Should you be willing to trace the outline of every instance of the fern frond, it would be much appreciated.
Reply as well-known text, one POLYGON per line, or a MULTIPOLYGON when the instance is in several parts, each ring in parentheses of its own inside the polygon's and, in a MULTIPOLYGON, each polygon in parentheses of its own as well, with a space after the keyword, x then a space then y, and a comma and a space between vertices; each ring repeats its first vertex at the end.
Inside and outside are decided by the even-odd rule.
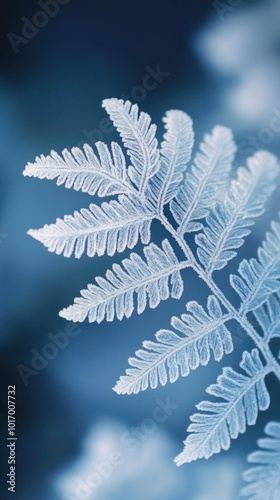
POLYGON ((265 432, 268 437, 263 438, 258 440, 259 450, 252 453, 248 456, 248 462, 255 464, 257 464, 244 472, 243 475, 244 480, 250 483, 241 490, 240 498, 245 498, 253 500, 279 500, 280 496, 280 422, 269 422, 265 428, 265 432))
MULTIPOLYGON (((155 309, 161 301, 171 297, 179 299, 183 292, 182 268, 190 267, 211 291, 205 308, 193 300, 187 303, 186 312, 179 317, 172 317, 170 329, 158 330, 155 341, 145 341, 142 348, 129 361, 129 367, 113 389, 120 394, 129 394, 175 381, 201 365, 206 365, 212 357, 217 361, 233 350, 232 337, 227 327, 229 321, 235 320, 257 347, 250 353, 244 352, 240 366, 244 373, 238 373, 229 367, 224 368, 216 383, 207 388, 207 392, 219 399, 213 402, 203 401, 197 405, 198 412, 192 415, 184 450, 175 460, 178 465, 228 449, 232 440, 256 422, 258 411, 268 409, 270 399, 265 384, 265 376, 271 371, 280 382, 280 367, 272 352, 270 340, 274 351, 275 337, 280 337, 280 221, 274 222, 255 258, 241 261, 236 275, 230 275, 230 285, 241 297, 241 305, 237 310, 212 278, 214 271, 221 269, 234 257, 251 230, 255 217, 262 215, 265 201, 272 192, 279 167, 274 156, 262 150, 249 159, 246 168, 238 168, 236 178, 230 183, 229 174, 236 149, 231 130, 218 126, 205 136, 189 168, 194 138, 191 119, 183 111, 171 110, 165 115, 165 133, 159 151, 155 127, 147 113, 140 112, 137 104, 113 98, 103 100, 103 105, 119 133, 126 151, 113 141, 111 148, 99 141, 95 151, 89 146, 38 157, 26 167, 23 175, 56 180, 57 184, 102 197, 116 195, 117 199, 84 209, 37 230, 29 230, 29 234, 44 244, 50 251, 69 256, 114 254, 135 246, 139 240, 144 244, 144 258, 134 253, 108 270, 79 294, 72 305, 60 311, 59 315, 70 321, 81 322, 87 319, 91 322, 111 321, 130 317, 135 309, 140 315, 148 306, 155 309), (179 261, 169 241, 165 239, 160 247, 149 241, 152 220, 157 220, 172 237, 185 260, 179 261), (184 236, 190 232, 201 232, 194 237, 198 247, 198 259, 184 236), (251 310, 257 325, 257 329, 247 316, 251 310)), ((250 472, 249 477, 255 478, 258 472, 250 472)))
POLYGON ((156 388, 158 384, 165 385, 169 380, 172 384, 178 379, 179 375, 186 376, 200 365, 207 365, 210 358, 210 350, 212 350, 216 361, 220 361, 224 354, 230 353, 233 349, 231 334, 224 324, 230 319, 229 315, 223 315, 218 301, 212 294, 207 300, 207 312, 195 301, 187 302, 186 307, 189 314, 182 314, 181 318, 173 317, 170 324, 178 333, 168 330, 159 330, 156 334, 157 342, 144 341, 143 349, 136 351, 136 357, 128 359, 131 367, 126 371, 126 375, 121 377, 113 389, 119 394, 127 394, 136 393, 149 387, 156 388))
POLYGON ((280 338, 280 294, 279 292, 270 296, 266 302, 259 308, 254 311, 254 315, 257 321, 261 327, 263 332, 263 337, 266 342, 268 342, 273 338, 280 338))
POLYGON ((149 182, 147 194, 147 198, 152 201, 153 205, 162 210, 163 206, 170 201, 176 194, 183 178, 184 172, 191 158, 192 150, 194 142, 194 135, 191 118, 184 112, 177 110, 169 110, 163 120, 167 131, 164 135, 164 140, 161 145, 161 161, 159 171, 153 176, 149 182))
POLYGON ((224 127, 217 126, 213 129, 212 134, 206 134, 194 161, 191 171, 186 173, 184 181, 179 190, 176 196, 170 203, 170 208, 173 216, 178 225, 178 234, 182 235, 187 232, 197 231, 202 229, 202 224, 198 221, 208 215, 210 209, 215 204, 218 191, 225 183, 230 170, 236 148, 233 140, 231 131, 224 127))
POLYGON ((81 290, 81 297, 75 299, 73 304, 59 313, 62 318, 77 322, 82 322, 88 317, 89 322, 95 322, 99 323, 106 317, 106 321, 113 321, 115 315, 120 321, 125 317, 129 318, 134 310, 134 293, 137 297, 137 311, 140 315, 146 308, 148 298, 150 308, 156 308, 161 300, 165 300, 170 297, 179 299, 183 292, 183 282, 179 271, 188 265, 188 262, 179 262, 169 242, 166 238, 162 243, 162 250, 154 244, 144 248, 146 263, 138 254, 132 253, 129 259, 122 260, 122 265, 114 264, 111 270, 106 271, 105 278, 99 277, 95 278, 96 284, 88 286, 87 290, 81 290))
POLYGON ((248 159, 248 169, 240 167, 237 172, 237 179, 232 181, 224 202, 218 202, 214 209, 209 215, 206 220, 207 225, 200 234, 196 235, 195 240, 198 246, 197 254, 208 275, 211 276, 213 271, 221 269, 226 266, 227 262, 236 256, 237 252, 234 250, 242 246, 244 242, 244 238, 249 235, 251 231, 248 227, 254 224, 253 218, 257 217, 263 214, 266 200, 274 190, 275 186, 273 182, 279 172, 279 168, 277 160, 274 156, 264 151, 256 153, 254 156, 248 159))
POLYGON ((160 166, 159 157, 158 141, 155 136, 156 132, 156 125, 151 123, 151 118, 147 113, 139 112, 138 105, 121 99, 112 98, 110 99, 105 99, 102 104, 120 135, 127 150, 127 152, 132 164, 128 169, 128 175, 141 194, 145 193, 149 179, 157 172, 160 166))
POLYGON ((266 410, 270 403, 270 397, 265 385, 264 378, 271 368, 262 365, 257 348, 250 353, 244 352, 240 366, 247 375, 240 374, 229 367, 224 368, 222 374, 217 378, 217 383, 209 386, 206 391, 217 398, 221 398, 223 402, 202 401, 196 407, 201 411, 190 418, 192 422, 186 430, 190 433, 184 443, 185 445, 183 452, 176 457, 175 461, 177 465, 203 458, 208 458, 222 450, 228 450, 232 439, 236 439, 240 433, 244 433, 247 425, 255 425, 259 410, 266 410))
POLYGON ((46 225, 42 228, 37 230, 29 230, 28 234, 42 243, 47 247, 49 251, 69 257, 74 253, 75 257, 79 258, 85 251, 90 258, 96 254, 100 256, 106 252, 111 256, 118 252, 122 252, 127 247, 131 249, 138 243, 139 236, 143 244, 148 244, 150 240, 150 228, 153 215, 146 210, 140 199, 136 198, 133 201, 124 195, 120 195, 118 201, 113 200, 108 203, 104 202, 99 206, 91 204, 88 209, 83 209, 79 212, 77 211, 72 215, 65 216, 64 219, 57 219, 55 224, 46 225))
POLYGON ((88 144, 83 146, 84 151, 78 148, 72 148, 70 152, 65 148, 60 157, 54 150, 47 156, 42 155, 36 158, 34 163, 28 163, 23 173, 24 176, 35 177, 42 179, 55 179, 58 186, 65 184, 65 188, 72 188, 92 195, 96 194, 101 197, 109 196, 117 194, 135 194, 135 190, 132 185, 126 171, 126 163, 124 155, 120 146, 116 143, 112 142, 111 147, 112 151, 111 153, 107 145, 101 142, 96 142, 99 159, 92 149, 88 144))
POLYGON ((240 276, 234 275, 230 275, 230 281, 231 285, 241 298, 242 302, 240 309, 240 314, 245 314, 261 306, 269 296, 280 288, 280 222, 272 222, 271 225, 272 232, 267 233, 266 238, 261 246, 258 250, 258 260, 254 258, 249 260, 244 259, 240 264, 238 269, 240 276))

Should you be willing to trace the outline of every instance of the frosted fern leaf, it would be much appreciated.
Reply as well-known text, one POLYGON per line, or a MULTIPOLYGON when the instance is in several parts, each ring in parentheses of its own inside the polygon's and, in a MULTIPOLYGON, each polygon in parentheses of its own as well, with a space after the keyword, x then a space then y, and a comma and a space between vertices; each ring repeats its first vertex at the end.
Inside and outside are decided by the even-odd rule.
POLYGON ((128 101, 124 102, 121 99, 112 99, 107 99, 103 101, 103 106, 108 113, 119 133, 127 150, 127 152, 132 164, 128 169, 128 175, 139 190, 140 193, 145 193, 148 181, 159 169, 159 156, 158 143, 155 136, 156 130, 156 125, 151 124, 151 118, 147 113, 139 112, 137 104, 132 104, 128 101))
POLYGON ((279 292, 272 295, 271 294, 265 304, 254 311, 254 315, 258 323, 262 327, 263 336, 266 342, 268 342, 273 338, 280 338, 280 294, 279 292))
POLYGON ((161 153, 160 158, 161 162, 159 171, 153 176, 148 185, 148 196, 156 207, 161 208, 173 198, 176 194, 183 178, 184 173, 191 158, 192 151, 194 140, 194 135, 192 125, 192 121, 189 116, 181 111, 176 110, 172 110, 167 112, 163 120, 167 131, 164 135, 164 140, 161 145, 161 153))
POLYGON ((215 361, 220 361, 224 354, 230 353, 233 348, 230 332, 224 324, 231 318, 227 315, 223 315, 218 300, 213 296, 209 296, 207 303, 207 312, 195 301, 187 303, 186 307, 188 314, 182 314, 181 318, 173 317, 170 322, 176 333, 171 330, 159 330, 156 334, 157 343, 148 341, 143 342, 143 349, 136 352, 136 358, 130 358, 129 362, 132 368, 128 369, 126 376, 121 377, 114 390, 120 394, 137 393, 141 390, 145 390, 149 386, 155 389, 159 383, 164 386, 168 380, 173 383, 178 379, 179 375, 186 376, 200 365, 208 365, 212 349, 215 361))
POLYGON ((91 322, 129 318, 135 309, 141 315, 147 306, 155 309, 163 299, 182 297, 184 287, 181 271, 194 270, 211 292, 205 305, 190 300, 180 317, 172 317, 170 330, 162 328, 156 333, 155 341, 144 341, 143 345, 129 361, 129 367, 113 388, 120 394, 129 394, 175 381, 201 365, 207 365, 211 357, 217 362, 233 350, 233 337, 230 331, 230 323, 236 323, 256 345, 251 353, 244 351, 240 365, 244 373, 238 373, 230 367, 224 368, 216 383, 207 388, 207 392, 221 400, 215 402, 203 401, 197 406, 199 413, 192 415, 184 450, 175 460, 178 465, 228 449, 232 440, 256 422, 259 411, 268 408, 270 399, 264 381, 266 374, 273 373, 280 382, 280 366, 273 353, 272 344, 280 334, 280 221, 274 221, 256 257, 239 263, 238 274, 230 275, 230 284, 240 297, 240 308, 234 307, 214 280, 213 273, 225 268, 228 262, 235 257, 251 231, 255 218, 262 215, 267 201, 274 191, 280 166, 273 155, 261 150, 247 160, 247 166, 238 168, 235 175, 230 174, 236 148, 231 131, 223 126, 214 127, 211 134, 206 134, 196 154, 192 153, 194 136, 191 118, 183 111, 169 110, 164 117, 165 133, 160 147, 156 135, 156 127, 147 113, 139 111, 138 105, 119 99, 106 99, 102 104, 120 135, 124 149, 114 142, 109 146, 101 142, 96 143, 96 151, 86 144, 83 149, 64 150, 61 156, 54 152, 47 156, 37 157, 34 164, 28 163, 23 175, 57 180, 57 184, 101 197, 118 196, 99 205, 92 203, 89 207, 29 233, 51 251, 69 257, 74 254, 78 258, 85 252, 89 257, 113 254, 133 248, 140 241, 144 246, 144 258, 133 252, 84 289, 74 303, 59 313, 64 319, 81 322, 87 319, 91 322), (153 242, 153 220, 161 223, 169 235, 159 247, 153 242), (189 242, 197 243, 197 258, 189 242), (255 322, 248 320, 250 311, 255 322))
POLYGON ((258 261, 254 257, 248 261, 244 260, 241 262, 238 269, 240 276, 234 275, 230 275, 230 281, 232 286, 242 299, 241 311, 247 313, 259 307, 265 302, 266 298, 274 292, 279 290, 280 286, 280 223, 272 222, 271 227, 273 231, 267 233, 266 239, 258 250, 258 261))
POLYGON ((190 434, 184 443, 185 447, 183 451, 175 460, 178 465, 201 458, 209 458, 215 453, 229 449, 231 440, 237 438, 240 433, 244 433, 247 425, 254 425, 256 421, 259 410, 266 410, 270 403, 270 398, 264 382, 264 377, 268 372, 268 368, 262 364, 257 348, 252 353, 244 352, 240 366, 247 375, 240 374, 229 367, 224 368, 222 374, 218 378, 216 384, 211 385, 206 389, 207 393, 223 400, 222 402, 201 401, 196 408, 201 411, 190 417, 192 422, 187 429, 190 434))
POLYGON ((199 247, 197 253, 200 261, 203 265, 208 275, 212 275, 213 271, 221 269, 226 266, 227 262, 236 256, 237 252, 235 250, 239 248, 243 245, 245 237, 249 235, 251 230, 247 228, 254 224, 253 219, 261 215, 264 211, 264 204, 273 191, 274 187, 273 182, 277 176, 278 172, 277 162, 274 156, 266 152, 260 152, 248 160, 248 169, 242 167, 238 169, 236 179, 231 182, 230 188, 227 193, 223 202, 218 202, 215 207, 206 220, 206 225, 203 231, 194 239, 199 247), (267 173, 267 165, 269 166, 267 173))
POLYGON ((197 221, 205 217, 209 214, 209 210, 215 203, 218 190, 224 187, 230 170, 236 148, 232 138, 232 134, 230 130, 224 127, 215 127, 211 134, 206 135, 204 141, 200 146, 200 151, 196 156, 191 171, 187 172, 182 186, 170 204, 171 211, 174 218, 178 225, 178 233, 182 235, 186 232, 198 231, 203 227, 201 223, 197 221))
POLYGON ((96 285, 88 285, 87 289, 81 291, 82 297, 75 299, 75 304, 59 312, 61 316, 69 320, 83 322, 87 316, 90 322, 101 322, 105 317, 107 321, 113 321, 115 315, 120 321, 125 317, 130 317, 134 309, 134 294, 137 294, 137 310, 138 314, 142 313, 146 307, 148 298, 150 307, 155 309, 161 300, 167 300, 169 296, 179 299, 183 292, 183 283, 180 273, 181 268, 186 267, 187 263, 179 263, 168 240, 164 240, 161 249, 153 243, 144 249, 146 263, 138 254, 132 253, 129 259, 122 260, 122 265, 114 264, 112 269, 106 272, 105 278, 95 277, 96 285))
POLYGON ((249 484, 241 489, 240 499, 263 500, 278 500, 280 497, 280 422, 269 422, 265 428, 266 437, 258 440, 259 449, 248 456, 248 463, 256 464, 242 474, 244 479, 249 484))
POLYGON ((42 243, 51 251, 69 257, 74 253, 75 257, 79 258, 85 251, 89 257, 93 257, 96 253, 100 256, 106 252, 110 257, 117 252, 123 252, 127 246, 130 250, 137 244, 139 237, 142 243, 147 244, 150 240, 150 228, 152 219, 152 215, 146 209, 139 199, 131 199, 124 195, 120 195, 117 201, 103 202, 100 207, 94 204, 90 204, 89 209, 82 209, 81 212, 76 212, 72 215, 65 216, 64 219, 57 219, 56 224, 46 225, 41 229, 37 230, 29 230, 29 234, 42 243))
POLYGON ((64 148, 61 157, 53 150, 50 155, 37 157, 34 164, 28 163, 23 175, 31 177, 37 177, 41 179, 53 179, 57 178, 57 185, 65 184, 65 188, 72 188, 78 191, 80 190, 91 195, 97 194, 101 197, 118 194, 126 194, 133 193, 133 187, 127 173, 126 161, 121 148, 117 143, 111 142, 112 154, 106 144, 97 141, 96 146, 99 157, 94 153, 92 148, 87 144, 83 146, 84 152, 78 148, 72 148, 70 152, 64 148))

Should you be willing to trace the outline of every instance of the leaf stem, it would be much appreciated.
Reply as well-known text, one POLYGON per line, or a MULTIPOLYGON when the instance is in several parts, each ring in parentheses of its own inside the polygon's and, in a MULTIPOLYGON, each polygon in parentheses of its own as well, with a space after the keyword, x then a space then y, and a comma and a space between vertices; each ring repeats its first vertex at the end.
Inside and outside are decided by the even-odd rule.
POLYGON ((268 345, 258 334, 248 320, 245 314, 241 314, 228 300, 215 282, 214 282, 212 277, 209 277, 202 267, 198 263, 192 251, 181 234, 179 235, 162 211, 160 215, 159 219, 167 231, 171 234, 184 253, 192 268, 197 274, 206 284, 236 321, 238 322, 248 335, 254 342, 261 352, 268 366, 272 366, 272 370, 280 383, 280 365, 274 357, 268 345))

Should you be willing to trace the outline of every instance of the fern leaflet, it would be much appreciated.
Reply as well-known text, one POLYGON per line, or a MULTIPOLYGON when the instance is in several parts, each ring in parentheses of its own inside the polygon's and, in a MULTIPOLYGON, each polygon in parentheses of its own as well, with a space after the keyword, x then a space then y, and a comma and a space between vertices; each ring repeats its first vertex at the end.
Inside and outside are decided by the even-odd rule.
POLYGON ((239 374, 229 367, 223 368, 223 374, 218 377, 217 383, 209 386, 206 391, 210 394, 225 401, 216 402, 203 401, 196 406, 202 412, 194 414, 191 418, 192 422, 187 429, 189 433, 182 453, 175 458, 176 465, 202 458, 208 458, 222 450, 229 449, 231 439, 236 439, 240 433, 244 433, 247 425, 255 425, 259 410, 266 410, 270 403, 270 398, 264 382, 265 375, 269 372, 271 368, 264 367, 259 356, 258 350, 254 349, 251 353, 244 352, 240 366, 247 375, 239 374))
POLYGON ((121 377, 114 389, 119 394, 137 393, 141 390, 146 390, 148 386, 155 389, 158 384, 165 385, 167 381, 174 382, 178 379, 179 375, 186 376, 200 365, 208 364, 210 357, 210 348, 213 352, 215 360, 220 361, 224 354, 230 353, 233 348, 230 331, 225 327, 225 322, 230 319, 229 315, 223 315, 218 300, 213 296, 209 296, 207 303, 207 312, 195 301, 190 302, 185 306, 189 314, 182 314, 180 319, 176 317, 171 318, 171 325, 178 333, 168 330, 159 330, 156 335, 157 343, 148 341, 143 342, 143 349, 136 352, 136 358, 130 358, 129 362, 132 368, 128 369, 125 376, 121 377))
POLYGON ((118 201, 113 200, 108 203, 104 202, 99 206, 91 204, 88 209, 82 209, 81 212, 76 212, 72 215, 65 216, 64 219, 57 219, 56 224, 46 225, 38 230, 29 230, 28 233, 47 247, 49 251, 69 257, 74 253, 77 259, 84 253, 85 249, 89 257, 93 257, 96 253, 100 256, 106 252, 111 256, 118 252, 123 252, 126 247, 131 249, 137 244, 139 237, 144 245, 150 242, 150 228, 152 216, 137 198, 133 201, 124 195, 120 195, 118 201))
POLYGON ((258 250, 258 257, 259 261, 253 258, 248 261, 244 259, 239 266, 239 274, 242 276, 230 275, 230 282, 232 286, 242 299, 240 314, 245 314, 261 306, 269 296, 280 288, 280 222, 271 222, 272 232, 267 233, 266 239, 258 250))
POLYGON ((273 338, 280 338, 280 293, 278 293, 271 295, 265 303, 258 309, 254 310, 254 315, 257 321, 262 329, 264 338, 267 343, 273 338))
POLYGON ((139 112, 138 105, 132 104, 128 101, 124 102, 124 100, 112 98, 103 100, 103 106, 106 110, 120 134, 132 164, 128 169, 128 175, 138 189, 140 193, 145 193, 148 181, 159 169, 159 156, 158 143, 155 136, 156 130, 156 126, 151 123, 151 118, 147 113, 139 112))
POLYGON ((36 158, 34 163, 28 163, 23 173, 24 176, 52 179, 57 178, 57 185, 65 184, 65 188, 72 188, 78 191, 80 190, 91 195, 97 195, 101 197, 119 194, 135 194, 134 189, 127 174, 127 170, 125 158, 121 148, 117 143, 111 142, 112 154, 106 144, 97 141, 96 146, 99 155, 99 159, 89 145, 84 145, 84 152, 78 148, 72 148, 70 153, 67 149, 63 150, 61 158, 54 150, 47 156, 42 155, 36 158))
POLYGON ((164 135, 164 140, 161 145, 161 149, 160 154, 161 162, 159 171, 153 176, 149 182, 147 196, 154 206, 161 211, 164 205, 168 203, 177 193, 180 184, 183 178, 184 172, 190 160, 194 141, 194 135, 192 125, 192 121, 189 116, 181 111, 175 110, 169 110, 163 120, 167 131, 164 135))
POLYGON ((132 253, 129 259, 122 260, 122 266, 114 264, 112 270, 106 271, 106 278, 95 277, 96 285, 88 285, 87 289, 81 291, 82 298, 76 298, 74 305, 62 310, 59 314, 66 319, 81 322, 87 317, 89 321, 99 323, 106 317, 106 321, 113 321, 115 315, 120 321, 124 317, 129 318, 134 310, 134 304, 133 295, 137 294, 137 310, 138 314, 142 313, 146 307, 148 297, 150 309, 157 307, 160 301, 170 297, 179 299, 183 292, 183 284, 180 272, 182 268, 187 267, 188 263, 178 261, 168 240, 163 240, 162 249, 153 244, 143 248, 147 263, 136 254, 132 253))
POLYGON ((242 246, 244 242, 244 238, 251 232, 248 227, 254 224, 253 218, 260 216, 264 211, 264 205, 268 197, 272 192, 275 187, 273 182, 279 172, 277 161, 273 155, 263 151, 256 153, 253 157, 248 159, 248 169, 243 168, 239 168, 237 172, 237 179, 232 181, 230 188, 223 202, 218 202, 206 220, 207 224, 203 231, 196 236, 195 240, 198 246, 197 253, 200 261, 205 268, 208 275, 211 276, 213 271, 221 269, 227 264, 227 262, 236 256, 236 249, 242 246))
POLYGON ((191 173, 187 172, 183 184, 175 198, 170 202, 170 208, 173 216, 178 225, 178 234, 182 235, 187 232, 197 231, 202 229, 202 224, 197 221, 205 217, 209 214, 209 209, 214 205, 216 196, 219 189, 223 187, 227 179, 227 175, 230 170, 236 148, 232 138, 232 134, 230 130, 224 127, 215 127, 211 134, 205 134, 204 141, 200 146, 200 151, 195 158, 191 173))
POLYGON ((243 475, 244 480, 250 483, 241 490, 240 498, 245 498, 253 500, 278 500, 280 496, 280 423, 276 422, 269 422, 265 428, 266 437, 258 440, 259 450, 252 453, 248 456, 248 462, 255 464, 253 467, 245 471, 243 475))

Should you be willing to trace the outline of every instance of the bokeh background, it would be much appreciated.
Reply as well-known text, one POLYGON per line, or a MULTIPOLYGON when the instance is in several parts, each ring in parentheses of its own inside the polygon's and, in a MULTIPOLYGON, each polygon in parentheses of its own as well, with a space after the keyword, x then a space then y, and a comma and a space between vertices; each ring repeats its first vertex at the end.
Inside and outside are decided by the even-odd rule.
MULTIPOLYGON (((224 365, 238 366, 243 349, 252 347, 248 339, 237 343, 234 353, 218 363, 213 362, 174 384, 134 396, 117 396, 111 389, 127 366, 127 358, 132 355, 144 339, 152 339, 156 329, 168 327, 171 316, 181 314, 187 300, 194 299, 204 303, 208 291, 192 273, 185 273, 185 292, 182 300, 163 303, 155 310, 146 310, 141 317, 134 314, 131 319, 107 324, 81 324, 79 333, 37 375, 30 373, 26 385, 19 373, 19 364, 29 368, 35 351, 40 354, 49 341, 49 333, 65 332, 66 322, 58 317, 58 311, 71 303, 74 297, 97 275, 102 275, 112 262, 109 258, 65 258, 51 253, 26 234, 29 228, 38 228, 87 205, 93 200, 87 195, 56 186, 55 182, 24 178, 22 172, 26 163, 38 155, 100 139, 109 142, 118 138, 113 131, 100 131, 100 125, 106 116, 101 104, 103 98, 128 96, 150 114, 158 126, 158 140, 164 131, 161 118, 167 109, 178 108, 187 112, 193 117, 197 144, 214 125, 222 124, 233 128, 238 148, 237 163, 244 164, 247 155, 258 149, 267 148, 276 154, 280 154, 280 31, 280 6, 278 0, 221 2, 177 0, 61 0, 58 12, 34 33, 29 27, 29 38, 22 39, 24 24, 33 20, 47 1, 2 0, 0 7, 0 279, 1 328, 0 347, 1 397, 1 499, 11 498, 6 486, 7 462, 7 386, 16 384, 17 468, 17 487, 15 497, 21 500, 50 500, 87 498, 97 500, 228 500, 235 499, 242 483, 241 473, 246 467, 246 455, 255 448, 255 443, 268 420, 279 418, 278 388, 273 378, 267 380, 273 400, 270 409, 258 418, 257 425, 233 443, 229 452, 178 469, 171 460, 181 450, 186 428, 195 404, 205 397, 205 387, 214 382, 224 365), (94 490, 77 493, 77 487, 107 459, 112 451, 119 451, 123 459, 94 490), (138 433, 145 419, 150 418, 159 400, 164 402, 167 397, 177 407, 164 423, 156 425, 152 432, 138 433), (158 65, 164 74, 155 89, 144 93, 139 91, 148 68, 155 70, 158 65), (136 439, 134 448, 123 442, 124 432, 136 439), (279 132, 270 128, 273 117, 279 132)), ((276 216, 279 206, 279 188, 263 217, 257 221, 254 232, 240 252, 240 257, 253 256, 271 218, 276 216)), ((229 294, 228 273, 236 269, 239 259, 235 259, 217 279, 229 294)), ((162 229, 154 225, 155 241, 160 241, 165 235, 162 229)), ((119 262, 123 256, 117 255, 113 260, 119 262)))

